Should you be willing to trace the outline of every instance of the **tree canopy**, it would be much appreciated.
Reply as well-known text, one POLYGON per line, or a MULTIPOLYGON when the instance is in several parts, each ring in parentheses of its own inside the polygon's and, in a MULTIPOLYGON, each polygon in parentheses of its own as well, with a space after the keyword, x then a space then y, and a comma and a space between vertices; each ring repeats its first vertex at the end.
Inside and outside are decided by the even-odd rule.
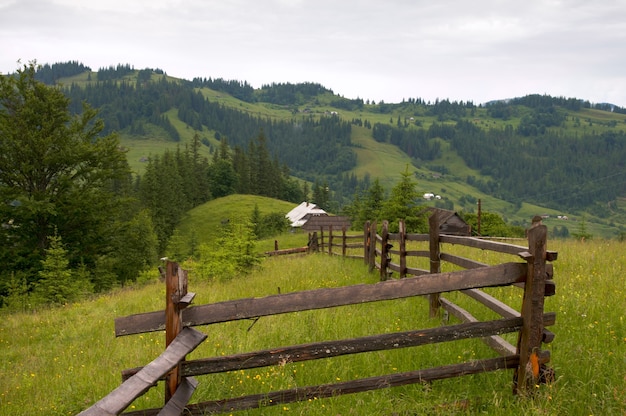
MULTIPOLYGON (((80 115, 73 115, 69 110, 69 100, 58 88, 47 86, 35 79, 36 65, 34 61, 18 70, 13 76, 0 76, 0 225, 0 258, 6 271, 21 273, 30 283, 37 283, 45 254, 49 248, 52 236, 62 239, 70 265, 76 267, 80 264, 94 271, 103 258, 120 247, 120 236, 115 232, 123 227, 119 222, 132 221, 137 211, 128 195, 131 183, 129 166, 115 135, 101 135, 103 124, 96 116, 96 111, 86 104, 80 115)), ((0 271, 0 295, 7 277, 0 271)))

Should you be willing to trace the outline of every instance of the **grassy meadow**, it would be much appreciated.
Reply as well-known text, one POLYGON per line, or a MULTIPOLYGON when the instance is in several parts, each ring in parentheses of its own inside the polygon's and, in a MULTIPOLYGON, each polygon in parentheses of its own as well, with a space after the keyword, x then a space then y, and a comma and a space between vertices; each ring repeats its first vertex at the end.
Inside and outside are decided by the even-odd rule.
MULTIPOLYGON (((419 414, 566 415, 626 415, 626 286, 623 279, 626 270, 625 243, 598 240, 585 242, 549 240, 549 249, 560 252, 554 265, 557 294, 546 299, 546 310, 557 312, 556 325, 550 328, 557 336, 546 348, 551 350, 556 382, 538 387, 533 398, 522 399, 511 394, 512 371, 504 371, 338 397, 235 413, 245 415, 415 415, 419 414)), ((164 333, 153 333, 114 338, 114 318, 126 315, 164 309, 165 284, 153 281, 62 307, 28 312, 3 313, 0 325, 0 415, 75 415, 107 394, 121 382, 120 370, 145 364, 157 357, 164 350, 164 333)), ((208 334, 208 338, 189 358, 216 356, 293 344, 446 325, 441 319, 428 319, 428 301, 420 297, 391 302, 383 302, 234 322, 196 328, 208 334)), ((412 370, 496 356, 478 339, 299 363, 198 377, 200 384, 191 400, 196 402, 412 370)), ((368 272, 362 261, 318 254, 265 259, 259 270, 232 280, 197 281, 191 270, 189 288, 197 294, 195 304, 325 287, 378 282, 378 274, 368 272)), ((511 257, 445 244, 441 249, 491 264, 517 260, 511 257)), ((163 387, 161 383, 131 405, 133 409, 159 407, 163 401, 163 387)), ((514 288, 488 290, 517 309, 521 304, 521 290, 514 288)), ((444 296, 460 303, 481 319, 492 317, 462 295, 451 293, 444 296)), ((296 245, 300 236, 284 236, 296 245)))

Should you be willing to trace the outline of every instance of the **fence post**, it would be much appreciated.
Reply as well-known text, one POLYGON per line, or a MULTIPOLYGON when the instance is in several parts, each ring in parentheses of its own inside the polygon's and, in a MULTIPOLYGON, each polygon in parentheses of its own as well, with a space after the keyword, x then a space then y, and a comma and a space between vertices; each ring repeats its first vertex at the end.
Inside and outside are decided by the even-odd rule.
POLYGON ((368 256, 369 254, 368 260, 369 268, 368 268, 370 272, 375 269, 376 253, 377 230, 377 226, 376 221, 371 223, 369 230, 369 241, 368 256))
MULTIPOLYGON (((440 253, 439 234, 439 223, 437 214, 435 211, 429 218, 429 235, 430 269, 430 273, 440 273, 441 271, 440 253)), ((429 311, 429 315, 432 319, 438 316, 440 305, 440 293, 434 293, 429 295, 429 300, 430 306, 429 311)))
POLYGON ((369 265, 369 261, 370 231, 370 221, 366 221, 364 227, 363 244, 364 248, 363 252, 364 262, 367 265, 369 265))
POLYGON ((328 246, 328 254, 331 255, 333 254, 332 250, 333 242, 333 230, 332 225, 329 225, 329 229, 328 246))
POLYGON ((406 278, 406 226, 404 220, 399 220, 399 239, 400 237, 399 246, 399 253, 400 259, 399 263, 400 267, 399 278, 406 278))
POLYGON ((344 258, 347 254, 347 234, 346 236, 347 231, 347 227, 344 225, 342 228, 342 255, 344 258))
MULTIPOLYGON (((177 263, 168 261, 166 267, 166 298, 165 323, 166 347, 170 345, 182 329, 182 309, 180 303, 181 299, 187 294, 187 271, 183 270, 177 263)), ((181 377, 178 365, 166 376, 165 391, 165 402, 167 403, 175 392, 180 382, 181 377)))
POLYGON ((539 382, 540 372, 541 346, 544 326, 543 325, 544 299, 545 294, 547 246, 547 227, 541 224, 541 217, 534 217, 531 228, 527 232, 529 252, 519 254, 528 261, 527 279, 525 283, 521 315, 523 319, 523 325, 518 337, 517 354, 519 354, 519 365, 514 374, 514 393, 529 392, 539 382))
POLYGON ((308 251, 309 253, 314 252, 318 252, 319 250, 319 244, 317 234, 317 232, 309 233, 308 251))
POLYGON ((387 270, 390 257, 389 251, 392 246, 388 243, 389 239, 388 221, 384 220, 382 225, 381 236, 382 239, 381 244, 381 251, 380 274, 380 280, 383 281, 388 280, 389 275, 387 270))

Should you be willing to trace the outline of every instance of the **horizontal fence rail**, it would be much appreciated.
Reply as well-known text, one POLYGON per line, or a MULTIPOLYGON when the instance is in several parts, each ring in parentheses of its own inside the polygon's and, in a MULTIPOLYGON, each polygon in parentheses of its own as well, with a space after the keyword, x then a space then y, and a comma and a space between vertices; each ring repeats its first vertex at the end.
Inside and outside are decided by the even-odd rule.
MULTIPOLYGON (((379 269, 380 281, 374 284, 363 284, 225 301, 188 307, 194 295, 187 293, 186 274, 175 264, 168 262, 166 281, 168 302, 166 310, 122 317, 115 319, 115 336, 124 336, 164 330, 171 344, 194 326, 213 325, 238 320, 274 315, 423 296, 429 299, 431 316, 437 316, 442 309, 462 322, 440 327, 284 346, 223 356, 186 360, 182 353, 168 369, 152 372, 148 388, 160 380, 166 380, 166 405, 161 409, 148 409, 124 414, 133 415, 183 414, 197 415, 216 412, 228 412, 404 385, 503 369, 512 369, 514 392, 529 392, 534 385, 549 376, 550 353, 541 349, 541 344, 550 342, 555 336, 546 327, 554 325, 556 314, 543 311, 543 297, 554 294, 553 269, 546 261, 556 260, 557 253, 545 250, 545 226, 535 223, 528 231, 528 247, 468 237, 440 235, 437 219, 434 214, 429 220, 430 234, 411 234, 406 232, 404 223, 400 221, 398 233, 388 233, 388 223, 383 222, 380 235, 375 223, 366 225, 363 235, 348 235, 343 227, 340 236, 333 234, 332 228, 309 234, 309 244, 303 248, 278 250, 277 241, 272 255, 319 252, 363 259, 369 270, 379 269), (198 382, 196 378, 218 373, 278 365, 285 362, 301 362, 370 352, 412 347, 471 338, 481 339, 501 356, 456 364, 354 380, 188 404, 189 399, 198 382), (456 255, 440 252, 441 242, 516 256, 523 261, 490 265, 456 255), (458 291, 499 315, 500 319, 480 321, 469 312, 440 295, 458 291), (484 292, 483 287, 518 286, 524 290, 521 312, 484 292), (428 270, 406 265, 409 258, 425 258, 429 265, 428 270), (460 267, 464 270, 441 273, 441 261, 460 267), (514 346, 500 336, 509 333, 518 333, 518 342, 514 346), (428 245, 427 249, 407 249, 407 243, 428 245), (392 272, 401 278, 392 278, 392 272)), ((124 385, 146 371, 149 366, 122 370, 124 385)))

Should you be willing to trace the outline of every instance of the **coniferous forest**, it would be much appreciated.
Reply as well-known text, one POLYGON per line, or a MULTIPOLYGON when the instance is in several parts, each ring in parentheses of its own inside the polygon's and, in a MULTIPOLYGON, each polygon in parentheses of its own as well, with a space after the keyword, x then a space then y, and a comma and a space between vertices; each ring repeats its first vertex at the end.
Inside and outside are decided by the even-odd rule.
MULTIPOLYGON (((62 91, 70 100, 71 110, 78 114, 84 101, 97 109, 104 122, 104 132, 125 131, 131 134, 144 134, 149 124, 161 127, 172 141, 180 141, 180 134, 165 113, 175 108, 178 119, 196 131, 211 130, 219 141, 223 136, 234 153, 240 154, 262 130, 267 151, 290 175, 312 182, 325 183, 334 190, 332 206, 336 209, 352 201, 356 189, 366 189, 370 184, 370 177, 357 178, 351 173, 357 162, 350 130, 354 125, 368 127, 374 140, 396 146, 416 162, 429 162, 441 156, 441 143, 446 143, 473 169, 481 174, 464 177, 467 184, 496 197, 517 204, 525 201, 567 211, 615 205, 615 201, 626 194, 624 175, 626 155, 626 125, 612 119, 595 125, 576 114, 582 109, 595 109, 614 114, 626 114, 626 109, 607 103, 593 104, 582 99, 533 95, 478 105, 471 102, 437 100, 433 103, 412 97, 398 104, 378 103, 336 96, 333 91, 317 83, 272 83, 255 90, 248 82, 197 77, 190 81, 170 78, 162 69, 135 70, 131 65, 120 65, 97 69, 87 85, 63 84, 62 91), (293 109, 293 118, 285 120, 256 114, 204 97, 202 87, 221 92, 248 103, 260 102, 293 109), (309 114, 307 106, 319 101, 322 96, 332 97, 326 101, 338 110, 367 110, 373 114, 390 114, 388 122, 371 122, 365 117, 348 121, 330 110, 323 116, 309 114), (485 108, 489 117, 499 123, 493 126, 476 123, 479 106, 485 108), (564 128, 569 119, 578 129, 564 128), (432 118, 435 122, 422 124, 423 118, 432 118)), ((37 78, 48 84, 91 70, 80 62, 72 61, 39 67, 37 78)))
MULTIPOLYGON (((330 212, 347 214, 358 220, 384 213, 378 206, 394 188, 383 189, 377 179, 366 172, 357 176, 359 144, 354 135, 395 148, 416 166, 437 177, 454 174, 441 156, 454 154, 472 173, 457 179, 467 187, 521 208, 525 202, 565 212, 590 213, 600 219, 625 211, 626 185, 626 109, 608 103, 593 104, 582 99, 533 95, 481 104, 443 100, 429 102, 413 97, 396 104, 341 97, 318 83, 275 83, 256 89, 246 82, 198 77, 190 81, 173 78, 160 69, 136 69, 127 63, 94 71, 79 61, 36 66, 33 62, 9 76, 1 76, 0 131, 2 138, 0 161, 0 216, 2 245, 0 256, 7 272, 0 275, 0 296, 32 290, 55 269, 73 269, 83 277, 67 276, 67 289, 40 294, 50 301, 62 303, 68 293, 104 290, 131 280, 164 251, 185 212, 210 200, 233 194, 261 195, 296 203, 311 200, 330 212), (172 147, 149 156, 141 172, 131 173, 119 137, 136 141, 154 134, 155 128, 172 147), (57 255, 59 264, 44 263, 57 255), (82 287, 72 286, 72 282, 86 282, 82 287), (255 111, 247 110, 245 105, 256 105, 255 111), (50 118, 36 118, 45 112, 50 118)), ((413 199, 419 199, 407 166, 396 166, 413 199)), ((457 200, 435 201, 436 206, 450 209, 476 199, 468 193, 457 200)), ((399 204, 419 205, 420 201, 405 201, 399 204)))

